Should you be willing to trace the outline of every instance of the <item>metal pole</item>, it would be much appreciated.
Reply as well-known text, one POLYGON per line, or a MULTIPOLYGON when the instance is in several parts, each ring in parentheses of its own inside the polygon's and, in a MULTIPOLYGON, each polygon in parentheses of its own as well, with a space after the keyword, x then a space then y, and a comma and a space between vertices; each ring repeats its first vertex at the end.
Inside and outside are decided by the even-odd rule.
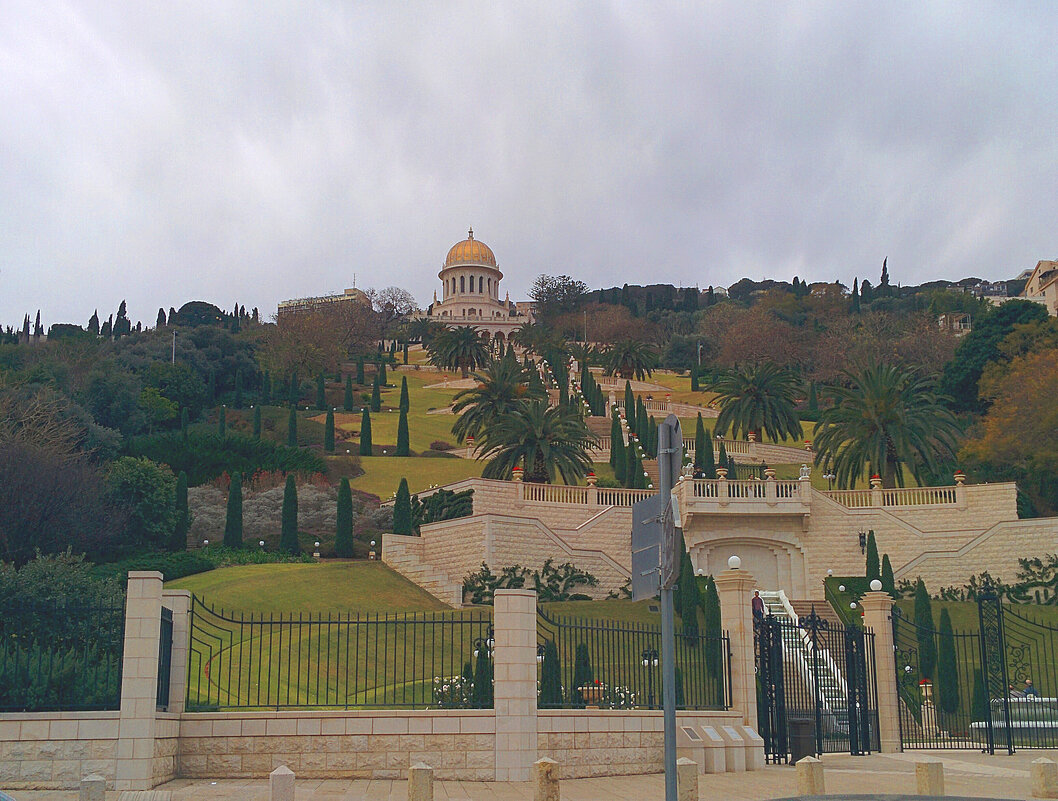
MULTIPOLYGON (((660 589, 662 622, 662 687, 664 738, 665 801, 677 801, 676 744, 675 646, 673 596, 672 587, 660 589)), ((673 476, 669 473, 670 459, 658 459, 660 494, 665 503, 669 503, 673 480, 673 476)), ((659 429, 659 452, 666 451, 671 447, 669 426, 661 425, 659 429)))

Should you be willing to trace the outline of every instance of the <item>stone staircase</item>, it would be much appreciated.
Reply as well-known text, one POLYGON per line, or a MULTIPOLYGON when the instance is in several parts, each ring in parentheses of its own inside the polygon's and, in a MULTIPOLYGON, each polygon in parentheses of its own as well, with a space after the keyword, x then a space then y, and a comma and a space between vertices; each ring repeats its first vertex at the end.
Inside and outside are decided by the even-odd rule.
POLYGON ((609 437, 611 432, 611 423, 610 418, 602 416, 590 416, 585 418, 585 422, 589 430, 597 436, 604 437, 609 437))
POLYGON ((463 583, 455 581, 435 568, 424 564, 416 554, 405 551, 401 553, 384 554, 384 561, 388 566, 426 591, 442 602, 459 609, 462 605, 463 583))
POLYGON ((814 609, 816 616, 825 620, 829 623, 831 630, 843 630, 844 625, 835 610, 825 601, 801 600, 790 600, 790 604, 799 618, 810 615, 814 609))

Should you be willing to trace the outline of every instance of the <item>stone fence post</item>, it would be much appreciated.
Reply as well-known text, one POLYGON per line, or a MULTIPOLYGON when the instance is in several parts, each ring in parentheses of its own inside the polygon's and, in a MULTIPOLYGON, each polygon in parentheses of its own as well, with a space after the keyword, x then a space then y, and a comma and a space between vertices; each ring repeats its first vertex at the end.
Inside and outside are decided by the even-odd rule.
POLYGON ((894 648, 892 617, 893 600, 885 591, 872 591, 864 594, 860 602, 864 615, 864 625, 874 632, 874 655, 877 685, 880 749, 882 753, 894 753, 902 750, 899 719, 899 703, 894 648))
POLYGON ((537 673, 536 650, 537 615, 535 590, 497 590, 494 597, 494 704, 496 733, 495 738, 495 781, 530 782, 533 764, 537 758, 537 673))
POLYGON ((757 705, 755 675, 754 633, 751 602, 755 579, 749 572, 740 568, 740 562, 733 558, 728 561, 731 568, 714 577, 720 603, 721 617, 721 627, 729 635, 731 652, 730 671, 733 709, 742 713, 744 725, 757 727, 757 705))
POLYGON ((115 790, 146 790, 152 787, 157 699, 160 631, 162 599, 162 573, 155 571, 130 571, 128 577, 123 653, 115 790))
POLYGON ((171 610, 173 615, 172 647, 168 706, 167 711, 171 713, 183 713, 187 691, 187 671, 190 643, 190 615, 191 593, 187 590, 163 590, 162 595, 163 605, 171 610))

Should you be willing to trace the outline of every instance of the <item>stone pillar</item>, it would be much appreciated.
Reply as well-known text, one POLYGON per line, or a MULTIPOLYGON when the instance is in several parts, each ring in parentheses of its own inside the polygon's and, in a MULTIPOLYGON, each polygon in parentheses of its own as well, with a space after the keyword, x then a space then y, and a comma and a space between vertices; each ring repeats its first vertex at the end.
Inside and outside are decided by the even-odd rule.
POLYGON ((290 768, 285 765, 281 765, 270 773, 269 778, 269 795, 270 801, 294 801, 295 795, 295 775, 290 768))
POLYGON ((190 613, 191 593, 186 590, 163 590, 162 595, 163 605, 173 612, 173 639, 172 646, 168 711, 174 713, 183 713, 186 699, 187 668, 190 644, 190 613))
POLYGON ((1041 757, 1032 761, 1031 766, 1032 795, 1036 798, 1058 798, 1058 764, 1049 759, 1041 757))
POLYGON ((677 795, 678 801, 698 801, 699 797, 698 786, 698 765, 692 759, 682 757, 677 760, 677 795))
POLYGON ((82 779, 79 786, 79 801, 105 801, 105 795, 106 781, 104 777, 97 774, 90 774, 82 779))
POLYGON ((818 796, 825 795, 825 782, 822 762, 817 758, 809 756, 803 758, 797 762, 795 767, 797 776, 798 794, 804 796, 818 796))
POLYGON ((944 796, 944 779, 943 762, 938 759, 926 758, 917 762, 915 766, 917 793, 922 796, 944 796))
POLYGON ((525 782, 531 780, 532 766, 537 757, 537 677, 536 644, 537 616, 535 590, 497 590, 494 597, 494 699, 496 734, 495 739, 495 780, 525 782))
POLYGON ((155 571, 131 571, 128 576, 117 752, 115 790, 147 790, 153 786, 153 768, 162 592, 162 573, 155 571))
POLYGON ((872 591, 864 594, 860 602, 864 615, 864 625, 874 632, 874 654, 877 689, 880 747, 882 753, 896 753, 902 750, 899 716, 899 700, 896 673, 892 619, 892 600, 888 593, 872 591))
POLYGON ((534 801, 560 801, 560 784, 556 772, 558 764, 555 760, 545 757, 533 763, 534 801))
POLYGON ((733 709, 742 713, 743 724, 754 727, 758 726, 755 675, 754 635, 751 601, 755 580, 749 572, 738 568, 731 568, 714 577, 720 604, 722 629, 727 632, 730 639, 731 656, 730 667, 733 709))
POLYGON ((434 797, 433 776, 433 768, 425 763, 420 762, 411 766, 409 770, 408 791, 408 801, 433 801, 434 797))

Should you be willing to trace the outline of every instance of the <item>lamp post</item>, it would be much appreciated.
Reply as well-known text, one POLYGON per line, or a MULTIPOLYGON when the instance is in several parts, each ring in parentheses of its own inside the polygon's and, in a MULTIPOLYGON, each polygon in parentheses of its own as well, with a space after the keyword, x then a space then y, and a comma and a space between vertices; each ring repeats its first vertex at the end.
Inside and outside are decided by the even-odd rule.
POLYGON ((479 654, 483 648, 487 657, 491 659, 493 650, 495 645, 494 633, 494 629, 492 625, 487 628, 486 637, 477 637, 473 642, 474 649, 473 654, 475 659, 479 657, 479 654))
POLYGON ((545 651, 545 645, 541 643, 537 645, 536 658, 538 665, 544 661, 545 651))
POLYGON ((865 531, 861 529, 858 533, 858 539, 859 545, 861 549, 861 555, 865 554, 866 547, 867 541, 867 535, 865 531))
POLYGON ((831 491, 833 488, 833 482, 836 478, 836 475, 832 473, 827 473, 822 477, 828 481, 828 491, 831 491))
POLYGON ((648 685, 648 708, 654 708, 654 673, 653 668, 657 667, 659 663, 659 655, 656 648, 650 647, 642 651, 641 658, 641 664, 647 669, 648 685))

